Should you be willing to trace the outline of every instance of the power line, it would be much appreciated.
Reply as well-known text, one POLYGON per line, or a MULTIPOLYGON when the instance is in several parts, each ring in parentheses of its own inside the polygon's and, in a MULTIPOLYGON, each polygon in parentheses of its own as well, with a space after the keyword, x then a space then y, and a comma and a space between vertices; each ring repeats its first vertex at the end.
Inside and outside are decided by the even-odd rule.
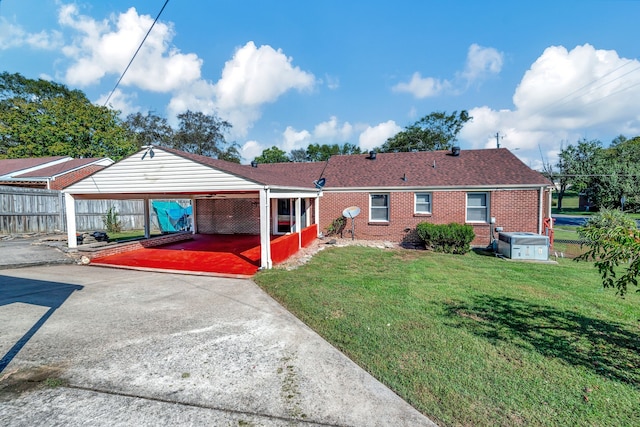
POLYGON ((111 92, 110 93, 102 106, 106 106, 126 73, 130 67, 146 40, 161 15, 169 1, 170 0, 166 0, 160 11, 153 22, 140 44, 129 62, 127 66, 120 76, 111 92))
MULTIPOLYGON (((570 99, 564 102, 561 102, 583 90, 612 74, 620 69, 626 67, 634 62, 630 60, 617 67, 609 72, 571 92, 568 94, 552 102, 538 111, 540 113, 553 107, 557 104, 563 105, 572 100, 570 99)), ((592 92, 594 90, 619 79, 626 75, 639 69, 640 67, 637 67, 629 72, 617 77, 610 81, 590 90, 587 94, 592 92)))

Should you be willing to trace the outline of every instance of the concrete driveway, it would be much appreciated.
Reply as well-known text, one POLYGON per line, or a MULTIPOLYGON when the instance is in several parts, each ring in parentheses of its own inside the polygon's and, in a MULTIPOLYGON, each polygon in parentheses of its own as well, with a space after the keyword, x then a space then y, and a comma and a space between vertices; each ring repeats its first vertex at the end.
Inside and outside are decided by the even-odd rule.
POLYGON ((50 425, 135 426, 168 425, 265 426, 417 426, 434 424, 348 359, 274 301, 250 280, 142 272, 72 265, 57 265, 0 270, 0 426, 50 425))

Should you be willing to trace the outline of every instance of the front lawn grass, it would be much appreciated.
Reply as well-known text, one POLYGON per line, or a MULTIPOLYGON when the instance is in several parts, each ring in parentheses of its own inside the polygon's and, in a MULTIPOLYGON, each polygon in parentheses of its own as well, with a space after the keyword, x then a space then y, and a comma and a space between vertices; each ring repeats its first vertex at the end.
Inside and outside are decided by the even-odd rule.
POLYGON ((353 246, 323 250, 297 270, 272 269, 254 276, 257 283, 298 317, 353 360, 427 416, 443 426, 640 426, 640 294, 632 293, 622 300, 611 290, 604 290, 596 270, 591 264, 562 259, 558 265, 506 261, 476 252, 461 256, 438 254, 426 251, 388 250, 353 246))

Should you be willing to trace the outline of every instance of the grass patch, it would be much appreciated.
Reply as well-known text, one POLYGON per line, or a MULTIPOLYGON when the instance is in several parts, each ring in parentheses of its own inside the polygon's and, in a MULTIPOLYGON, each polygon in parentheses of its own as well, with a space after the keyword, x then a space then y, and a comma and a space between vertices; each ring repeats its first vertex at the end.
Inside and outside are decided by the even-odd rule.
POLYGON ((419 410, 443 426, 465 425, 482 426, 640 425, 640 414, 637 410, 640 399, 640 295, 634 292, 622 300, 609 290, 603 290, 597 271, 589 264, 563 260, 557 265, 511 262, 475 253, 459 256, 420 251, 386 250, 353 246, 323 250, 305 265, 293 271, 278 269, 263 271, 254 277, 257 283, 313 329, 419 410))
MULTIPOLYGON (((128 230, 115 233, 108 233, 109 241, 114 242, 118 242, 130 240, 140 239, 144 239, 144 230, 128 230)), ((159 236, 161 235, 160 231, 155 233, 151 233, 151 237, 159 236)))

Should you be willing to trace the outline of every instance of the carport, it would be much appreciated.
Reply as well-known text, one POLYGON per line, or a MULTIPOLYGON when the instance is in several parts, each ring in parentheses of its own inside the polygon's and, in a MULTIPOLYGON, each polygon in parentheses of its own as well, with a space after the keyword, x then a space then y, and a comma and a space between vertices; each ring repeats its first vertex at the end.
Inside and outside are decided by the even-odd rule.
MULTIPOLYGON (((322 192, 316 183, 322 172, 322 164, 304 163, 288 166, 285 173, 277 164, 253 165, 242 165, 162 147, 147 146, 137 153, 68 187, 64 191, 67 216, 68 243, 70 248, 77 248, 76 234, 75 201, 82 199, 113 199, 143 200, 145 238, 151 237, 150 205, 153 200, 189 199, 193 205, 190 231, 192 235, 222 236, 218 241, 227 241, 234 236, 255 236, 259 244, 252 251, 258 268, 269 268, 293 254, 318 236, 319 202, 322 192)), ((210 239, 210 251, 215 251, 216 239, 210 239)), ((153 256, 149 251, 146 256, 153 256)), ((207 262, 203 255, 202 262, 207 262)))

